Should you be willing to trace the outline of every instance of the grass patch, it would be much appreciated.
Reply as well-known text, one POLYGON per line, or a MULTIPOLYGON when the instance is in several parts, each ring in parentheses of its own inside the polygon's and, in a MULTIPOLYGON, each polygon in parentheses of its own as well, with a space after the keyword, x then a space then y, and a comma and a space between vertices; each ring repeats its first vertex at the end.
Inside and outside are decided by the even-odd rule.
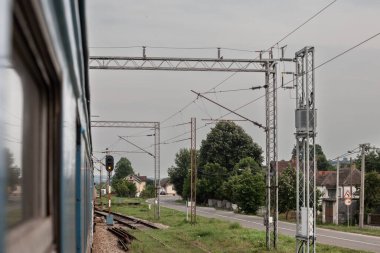
MULTIPOLYGON (((179 252, 184 253, 211 252, 215 253, 230 252, 248 253, 255 252, 267 252, 265 248, 265 232, 244 228, 238 223, 231 223, 212 218, 197 217, 197 224, 193 225, 189 224, 186 220, 186 214, 172 209, 161 207, 161 214, 160 223, 170 226, 170 228, 159 230, 131 231, 139 240, 132 243, 131 248, 133 253, 152 252, 158 253, 179 252)), ((149 209, 147 204, 143 200, 140 206, 126 205, 113 206, 113 211, 137 217, 155 222, 154 217, 153 208, 149 209)), ((280 235, 279 240, 279 247, 277 251, 270 252, 282 252, 286 253, 295 251, 295 238, 280 235)), ((343 252, 352 253, 360 252, 359 251, 318 244, 318 252, 326 252, 339 253, 343 252)))
POLYGON ((233 223, 232 222, 229 226, 229 229, 237 229, 242 227, 240 223, 236 222, 233 223))

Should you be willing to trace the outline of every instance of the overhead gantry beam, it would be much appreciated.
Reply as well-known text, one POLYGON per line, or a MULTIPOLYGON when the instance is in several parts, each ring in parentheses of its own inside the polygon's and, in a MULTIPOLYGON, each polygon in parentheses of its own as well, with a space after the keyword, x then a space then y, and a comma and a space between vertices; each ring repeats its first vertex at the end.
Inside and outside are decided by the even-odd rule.
POLYGON ((208 71, 231 72, 268 72, 267 66, 279 61, 293 61, 293 59, 288 59, 284 58, 278 59, 234 59, 212 58, 187 58, 165 57, 128 57, 106 56, 91 56, 89 60, 89 69, 96 69, 121 70, 149 70, 184 71, 208 71))
POLYGON ((145 121, 147 122, 141 121, 91 121, 91 127, 111 127, 130 128, 150 128, 155 129, 153 128, 158 128, 159 124, 159 122, 151 122, 145 121))

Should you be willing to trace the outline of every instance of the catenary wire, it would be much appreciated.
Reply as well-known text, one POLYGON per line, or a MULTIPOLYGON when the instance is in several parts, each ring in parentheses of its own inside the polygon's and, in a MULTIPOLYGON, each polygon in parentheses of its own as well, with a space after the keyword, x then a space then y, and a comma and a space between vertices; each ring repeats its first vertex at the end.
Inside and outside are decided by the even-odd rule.
POLYGON ((300 25, 288 33, 284 36, 278 41, 271 46, 268 50, 276 45, 277 45, 283 41, 295 32, 312 20, 328 8, 338 0, 335 0, 331 2, 330 3, 320 10, 315 14, 309 18, 300 25))
MULTIPOLYGON (((378 33, 366 39, 337 55, 329 59, 310 70, 308 71, 312 71, 321 67, 333 61, 361 45, 380 35, 380 33, 378 33)), ((244 104, 233 110, 233 111, 237 111, 259 100, 260 99, 265 97, 265 94, 261 96, 244 104)), ((177 138, 189 133, 191 131, 189 131, 182 134, 181 134, 169 139, 170 140, 177 138)), ((222 119, 222 118, 231 114, 231 112, 229 112, 216 119, 222 119)), ((280 86, 269 93, 271 93, 275 91, 280 88, 282 87, 280 86)), ((285 85, 290 83, 294 81, 293 79, 288 82, 283 85, 285 85)), ((206 126, 205 124, 204 126, 197 128, 197 130, 202 128, 206 126)))
MULTIPOLYGON (((305 25, 324 11, 334 3, 338 0, 334 0, 326 6, 311 17, 284 36, 270 47, 266 50, 269 50, 276 45, 283 41, 298 30, 305 25)), ((210 91, 214 89, 215 89, 234 76, 240 72, 234 72, 216 85, 212 88, 207 91, 210 91)), ((163 123, 170 119, 179 113, 180 112, 177 112, 175 113, 164 120, 160 123, 163 123)), ((179 111, 182 111, 192 104, 192 102, 188 104, 183 108, 179 111)))
MULTIPOLYGON (((266 50, 269 50, 283 41, 298 30, 309 22, 337 1, 338 0, 334 0, 334 1, 330 3, 311 17, 283 37, 273 45, 266 50)), ((161 125, 162 124, 166 122, 189 107, 196 99, 193 100, 178 111, 161 121, 161 125)), ((240 72, 234 72, 228 76, 216 85, 207 91, 215 90, 213 89, 215 89, 240 72)), ((151 48, 173 48, 180 49, 179 47, 149 47, 151 48)), ((119 47, 122 48, 131 48, 142 47, 140 46, 133 46, 129 47, 119 47)), ((196 48, 197 49, 210 49, 210 47, 203 47, 201 48, 196 48)), ((229 48, 224 48, 223 49, 231 50, 235 50, 237 49, 229 48)), ((92 47, 95 48, 101 48, 99 47, 92 47)), ((243 49, 238 49, 241 50, 245 50, 243 49)), ((246 50, 249 51, 253 51, 251 50, 246 50)), ((113 47, 111 48, 115 48, 117 47, 113 47)), ((181 48, 182 49, 186 49, 185 48, 181 48)), ((191 48, 191 49, 195 49, 195 48, 191 48)), ((250 104, 249 102, 247 105, 250 104)))

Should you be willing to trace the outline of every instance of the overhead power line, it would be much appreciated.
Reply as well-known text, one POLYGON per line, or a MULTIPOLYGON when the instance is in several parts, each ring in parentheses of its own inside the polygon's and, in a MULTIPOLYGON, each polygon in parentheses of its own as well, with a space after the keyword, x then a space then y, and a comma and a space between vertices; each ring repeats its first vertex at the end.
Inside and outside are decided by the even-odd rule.
POLYGON ((322 63, 315 67, 314 69, 317 69, 341 56, 356 48, 380 35, 380 32, 376 34, 359 43, 348 49, 337 55, 322 63))
MULTIPOLYGON (((366 39, 346 50, 329 59, 324 62, 323 62, 310 71, 317 69, 344 55, 345 54, 358 47, 371 40, 380 35, 380 33, 378 33, 366 39)), ((233 112, 235 112, 259 100, 265 97, 265 93, 264 95, 258 97, 240 106, 233 110, 233 112)), ((218 120, 221 119, 226 116, 227 116, 233 113, 229 112, 216 119, 218 120)), ((172 138, 170 139, 174 139, 182 136, 189 133, 190 131, 187 132, 172 138)), ((288 82, 283 85, 285 85, 290 83, 294 81, 294 79, 293 79, 288 82)), ((270 92, 271 93, 282 87, 277 87, 277 88, 270 92)), ((200 129, 206 126, 205 124, 204 126, 198 128, 200 129)))
MULTIPOLYGON (((278 41, 266 50, 269 50, 293 34, 298 30, 305 25, 324 11, 334 3, 338 0, 334 0, 315 14, 308 19, 300 25, 296 27, 296 28, 292 30, 284 36, 278 41)), ((181 113, 193 104, 196 100, 197 99, 194 99, 179 110, 176 112, 168 116, 168 117, 161 121, 161 125, 162 124, 168 121, 177 115, 181 113)), ((234 72, 215 85, 215 86, 206 91, 207 92, 214 90, 221 85, 236 75, 239 72, 234 72)), ((231 48, 221 48, 223 49, 239 51, 242 50, 251 52, 252 50, 239 49, 231 48)), ((241 107, 242 108, 254 102, 255 101, 252 101, 241 107)), ((210 49, 210 47, 202 47, 200 48, 196 48, 199 49, 210 49)), ((131 48, 142 47, 140 46, 133 46, 129 47, 124 47, 127 48, 131 48)), ((179 47, 161 47, 164 48, 178 48, 179 50, 179 47)), ((196 49, 193 46, 192 49, 196 49)), ((181 48, 181 49, 185 49, 186 48, 181 48)), ((188 49, 192 48, 190 47, 191 48, 187 48, 188 49)), ((221 118, 224 116, 220 117, 221 118)))
POLYGON ((162 129, 171 128, 175 127, 182 126, 190 124, 190 122, 183 122, 185 123, 181 123, 167 126, 159 128, 162 129))
POLYGON ((279 44, 279 43, 283 41, 298 30, 312 20, 328 8, 338 0, 335 0, 331 2, 330 3, 320 10, 315 14, 302 23, 302 24, 298 26, 294 29, 285 35, 278 41, 271 46, 268 50, 279 44))
POLYGON ((166 46, 147 46, 142 45, 138 46, 92 46, 88 48, 93 48, 112 49, 121 49, 140 48, 144 48, 159 49, 178 50, 211 50, 220 49, 233 51, 248 52, 260 52, 257 50, 245 49, 239 48, 219 47, 216 46, 212 47, 186 47, 166 46))
MULTIPOLYGON (((309 71, 309 72, 317 69, 333 61, 347 53, 358 47, 371 40, 380 35, 380 32, 368 38, 353 46, 346 50, 327 60, 323 62, 309 71)), ((265 97, 265 95, 263 95, 259 97, 244 104, 233 110, 235 112, 259 100, 260 99, 265 97)), ((231 114, 231 112, 230 112, 228 113, 227 113, 218 118, 219 119, 220 119, 231 114)), ((283 84, 285 85, 295 81, 295 79, 293 79, 283 84)), ((282 87, 280 86, 278 87, 269 93, 272 93, 278 89, 282 87)))
POLYGON ((132 145, 142 151, 153 157, 154 157, 154 155, 148 151, 142 148, 137 145, 126 139, 121 136, 118 137, 120 138, 132 145))
MULTIPOLYGON (((292 30, 275 43, 270 47, 266 50, 270 50, 272 48, 276 45, 283 41, 309 22, 320 14, 337 1, 338 0, 334 0, 315 14, 294 29, 292 30)), ((206 91, 207 92, 214 90, 228 80, 237 74, 239 72, 234 72, 218 83, 213 87, 206 91)), ((167 118, 160 122, 163 123, 169 120, 189 107, 195 100, 193 100, 178 111, 171 115, 167 118)))
POLYGON ((203 95, 192 90, 191 90, 192 92, 205 99, 217 105, 230 112, 231 113, 235 114, 240 117, 250 122, 259 127, 265 129, 263 130, 267 130, 267 128, 261 124, 246 117, 240 114, 235 112, 228 108, 218 103, 217 103, 210 99, 204 96, 203 95))

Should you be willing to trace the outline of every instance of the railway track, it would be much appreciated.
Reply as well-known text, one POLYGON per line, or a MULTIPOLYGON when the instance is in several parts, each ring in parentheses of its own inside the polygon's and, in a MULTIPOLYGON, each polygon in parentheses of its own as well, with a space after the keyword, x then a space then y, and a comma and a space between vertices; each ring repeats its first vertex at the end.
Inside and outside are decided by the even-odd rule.
MULTIPOLYGON (((148 228, 151 229, 159 229, 159 227, 158 227, 152 223, 149 222, 135 217, 119 214, 120 213, 110 212, 113 216, 115 221, 116 221, 120 224, 124 225, 132 229, 138 229, 140 230, 148 228)), ((108 213, 100 210, 95 210, 94 212, 99 215, 105 217, 109 214, 108 213)))

